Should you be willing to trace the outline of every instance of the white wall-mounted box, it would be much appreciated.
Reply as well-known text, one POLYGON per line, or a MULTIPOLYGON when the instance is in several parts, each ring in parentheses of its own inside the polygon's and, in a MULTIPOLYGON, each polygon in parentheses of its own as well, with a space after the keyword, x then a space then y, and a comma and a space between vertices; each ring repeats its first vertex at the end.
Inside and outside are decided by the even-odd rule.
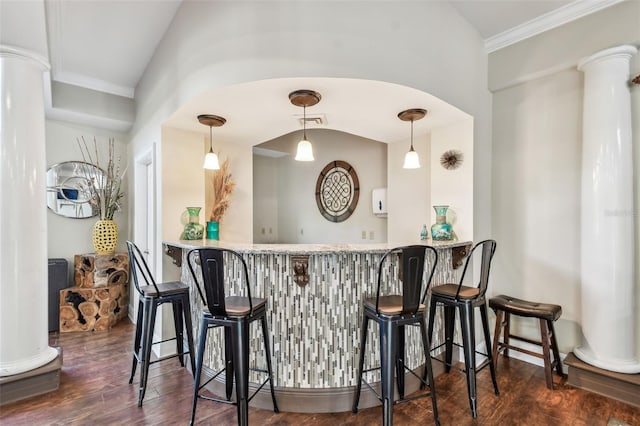
POLYGON ((387 217, 387 188, 376 188, 372 190, 372 211, 374 215, 382 217, 387 217))

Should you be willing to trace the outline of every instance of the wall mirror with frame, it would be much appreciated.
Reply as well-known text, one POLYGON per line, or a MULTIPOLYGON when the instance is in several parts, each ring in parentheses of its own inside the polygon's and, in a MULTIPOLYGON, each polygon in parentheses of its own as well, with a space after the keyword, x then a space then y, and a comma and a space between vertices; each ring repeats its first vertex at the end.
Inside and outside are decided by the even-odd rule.
POLYGON ((98 212, 95 202, 95 195, 96 183, 104 181, 104 171, 95 165, 80 161, 69 161, 56 164, 50 167, 47 172, 47 205, 55 214, 70 218, 88 218, 96 216, 98 212))

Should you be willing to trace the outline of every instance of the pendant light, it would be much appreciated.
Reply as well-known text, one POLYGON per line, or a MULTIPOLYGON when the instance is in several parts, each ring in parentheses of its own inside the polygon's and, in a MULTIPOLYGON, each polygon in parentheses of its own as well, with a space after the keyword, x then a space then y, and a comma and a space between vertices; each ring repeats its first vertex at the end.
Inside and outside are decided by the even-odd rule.
POLYGON ((203 166, 204 169, 215 170, 220 170, 219 160, 217 154, 213 151, 212 138, 212 127, 220 127, 226 123, 226 119, 222 117, 215 115, 203 114, 205 115, 198 115, 198 120, 201 124, 209 126, 210 130, 210 151, 206 154, 203 166))
POLYGON ((415 108, 403 111, 398 114, 398 118, 404 121, 411 121, 411 141, 410 150, 406 153, 404 161, 403 168, 408 169, 415 169, 420 167, 419 157, 413 146, 413 121, 421 119, 426 115, 427 111, 424 109, 415 108))
POLYGON ((303 107, 303 139, 298 143, 295 161, 314 161, 313 150, 312 146, 306 135, 306 107, 316 105, 321 99, 321 95, 317 92, 310 90, 297 90, 289 94, 290 102, 294 105, 303 107))

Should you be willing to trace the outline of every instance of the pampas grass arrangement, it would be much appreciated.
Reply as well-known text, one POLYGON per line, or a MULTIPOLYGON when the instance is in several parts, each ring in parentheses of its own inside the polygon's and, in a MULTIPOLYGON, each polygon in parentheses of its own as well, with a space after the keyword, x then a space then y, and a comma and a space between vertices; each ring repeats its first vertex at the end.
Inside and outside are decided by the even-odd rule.
POLYGON ((232 194, 236 184, 232 180, 232 176, 229 170, 229 162, 227 158, 221 165, 220 169, 214 172, 213 179, 213 188, 214 192, 213 197, 213 205, 209 220, 210 221, 220 222, 230 204, 232 194))

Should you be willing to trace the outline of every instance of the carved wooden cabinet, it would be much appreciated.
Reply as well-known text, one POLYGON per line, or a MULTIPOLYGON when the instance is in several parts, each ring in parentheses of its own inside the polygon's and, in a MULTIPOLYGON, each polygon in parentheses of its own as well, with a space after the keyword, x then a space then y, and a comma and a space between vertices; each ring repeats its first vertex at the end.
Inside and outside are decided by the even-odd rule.
POLYGON ((127 253, 117 253, 110 255, 83 254, 74 256, 74 287, 67 288, 60 291, 60 332, 106 330, 110 328, 121 319, 127 316, 128 310, 129 259, 127 253))

